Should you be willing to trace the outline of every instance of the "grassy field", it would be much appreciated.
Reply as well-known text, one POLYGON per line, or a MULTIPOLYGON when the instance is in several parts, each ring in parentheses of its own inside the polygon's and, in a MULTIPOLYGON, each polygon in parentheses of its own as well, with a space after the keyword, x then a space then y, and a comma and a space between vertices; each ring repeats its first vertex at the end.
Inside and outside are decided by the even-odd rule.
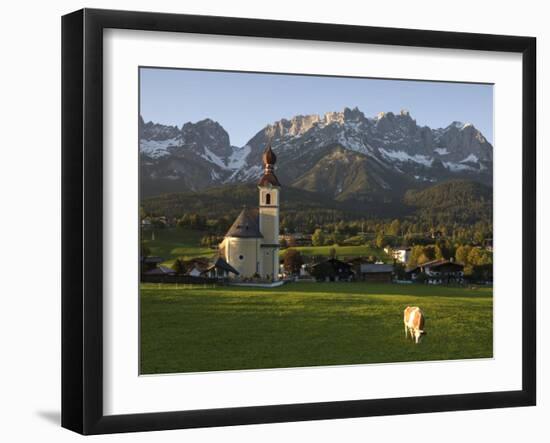
POLYGON ((165 259, 165 264, 172 264, 175 258, 181 257, 188 259, 199 257, 210 257, 214 255, 215 251, 207 247, 200 246, 200 240, 206 234, 201 231, 182 228, 167 228, 165 229, 154 229, 154 241, 153 238, 153 230, 143 230, 142 235, 145 245, 149 247, 152 255, 161 257, 165 259))
POLYGON ((413 285, 350 283, 292 283, 273 289, 142 284, 141 294, 141 374, 263 368, 270 368, 476 358, 492 357, 492 289, 413 285), (418 305, 425 311, 427 334, 419 346, 404 338, 402 314, 407 305, 418 305))
MULTIPOLYGON (((165 229, 155 229, 153 238, 153 230, 144 230, 142 234, 144 242, 149 248, 152 255, 163 257, 165 260, 164 265, 171 265, 176 258, 181 257, 185 259, 190 259, 198 257, 213 257, 216 251, 200 245, 201 238, 207 233, 201 231, 182 228, 167 228, 165 229)), ((374 256, 385 261, 389 261, 390 257, 381 249, 361 245, 359 246, 315 246, 293 247, 298 250, 305 256, 329 256, 333 247, 336 251, 336 257, 374 256)), ((281 250, 281 256, 284 256, 284 250, 281 250)))
MULTIPOLYGON (((300 251, 303 256, 329 256, 333 247, 336 251, 336 256, 339 257, 375 256, 383 260, 389 260, 390 258, 382 249, 374 248, 364 245, 357 246, 307 246, 293 247, 291 248, 300 251)), ((281 254, 285 254, 283 250, 281 254)))

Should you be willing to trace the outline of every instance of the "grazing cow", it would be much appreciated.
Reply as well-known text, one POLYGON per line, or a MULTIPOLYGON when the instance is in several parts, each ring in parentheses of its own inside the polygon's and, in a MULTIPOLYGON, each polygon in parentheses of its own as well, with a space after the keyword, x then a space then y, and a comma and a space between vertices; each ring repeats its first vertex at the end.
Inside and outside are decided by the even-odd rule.
POLYGON ((424 330, 424 324, 425 320, 424 315, 422 311, 419 307, 412 307, 408 306, 404 311, 404 317, 405 337, 408 337, 409 333, 417 345, 426 333, 424 330))

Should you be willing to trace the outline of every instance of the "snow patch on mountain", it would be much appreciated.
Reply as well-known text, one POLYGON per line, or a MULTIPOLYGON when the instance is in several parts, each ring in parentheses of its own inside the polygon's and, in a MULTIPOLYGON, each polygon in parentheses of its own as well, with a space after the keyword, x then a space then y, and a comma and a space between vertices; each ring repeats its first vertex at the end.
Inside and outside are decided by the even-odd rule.
POLYGON ((432 178, 425 177, 423 176, 416 175, 413 177, 417 180, 427 182, 435 182, 436 180, 432 178))
POLYGON ((201 155, 203 158, 215 164, 221 168, 223 169, 227 169, 227 166, 223 160, 218 156, 211 151, 208 147, 204 146, 204 149, 205 153, 201 155))
POLYGON ((396 160, 401 162, 405 162, 410 161, 421 164, 428 167, 432 166, 433 158, 426 156, 418 154, 414 155, 410 155, 403 151, 390 151, 380 147, 379 151, 386 157, 392 160, 396 160))
POLYGON ((478 163, 479 161, 478 157, 476 155, 472 154, 469 155, 469 156, 462 160, 461 161, 460 163, 465 163, 469 162, 474 163, 478 163))
POLYGON ((453 126, 458 129, 462 129, 466 128, 470 126, 472 126, 472 124, 468 122, 464 123, 459 121, 455 121, 449 126, 453 126))
POLYGON ((448 152, 447 148, 437 148, 433 150, 440 155, 445 155, 449 154, 449 150, 448 152))
POLYGON ((368 149, 358 136, 350 136, 346 137, 344 134, 340 133, 338 136, 337 141, 343 146, 350 150, 361 153, 367 153, 368 149))
POLYGON ((468 171, 468 170, 472 171, 476 170, 476 169, 470 166, 464 164, 451 162, 443 162, 443 165, 453 172, 468 171))
POLYGON ((170 147, 177 146, 179 142, 178 138, 172 138, 165 140, 150 140, 140 139, 140 152, 141 152, 149 156, 149 157, 157 159, 170 154, 168 148, 170 147))
POLYGON ((241 169, 246 163, 246 159, 248 155, 249 155, 251 151, 251 147, 248 145, 243 146, 245 147, 235 149, 231 155, 228 159, 228 169, 234 170, 241 169))
POLYGON ((241 178, 242 177, 245 181, 251 179, 255 179, 260 177, 263 171, 263 170, 262 166, 256 165, 244 170, 238 170, 235 172, 241 172, 242 174, 241 178))

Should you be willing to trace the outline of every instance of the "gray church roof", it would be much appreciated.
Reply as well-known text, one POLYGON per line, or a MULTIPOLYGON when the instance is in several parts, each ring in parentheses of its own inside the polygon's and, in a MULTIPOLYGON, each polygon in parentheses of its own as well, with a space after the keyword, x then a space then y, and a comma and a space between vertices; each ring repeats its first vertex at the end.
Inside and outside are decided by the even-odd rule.
POLYGON ((264 238, 259 229, 259 211, 255 208, 244 208, 239 215, 233 224, 226 233, 226 237, 251 238, 264 238))

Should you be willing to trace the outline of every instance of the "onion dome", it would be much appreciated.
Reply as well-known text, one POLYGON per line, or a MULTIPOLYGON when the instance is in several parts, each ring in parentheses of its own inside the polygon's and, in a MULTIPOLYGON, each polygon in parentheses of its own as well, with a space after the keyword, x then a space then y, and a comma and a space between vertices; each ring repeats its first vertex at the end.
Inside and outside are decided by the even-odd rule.
POLYGON ((270 143, 265 150, 262 156, 262 160, 264 167, 264 173, 259 182, 258 186, 270 186, 268 185, 279 187, 281 186, 277 178, 274 173, 274 166, 277 158, 270 145, 270 143))
POLYGON ((264 152, 262 157, 262 161, 264 165, 264 167, 267 167, 267 165, 274 165, 276 162, 277 157, 276 156, 271 147, 271 145, 268 145, 268 146, 264 152))

